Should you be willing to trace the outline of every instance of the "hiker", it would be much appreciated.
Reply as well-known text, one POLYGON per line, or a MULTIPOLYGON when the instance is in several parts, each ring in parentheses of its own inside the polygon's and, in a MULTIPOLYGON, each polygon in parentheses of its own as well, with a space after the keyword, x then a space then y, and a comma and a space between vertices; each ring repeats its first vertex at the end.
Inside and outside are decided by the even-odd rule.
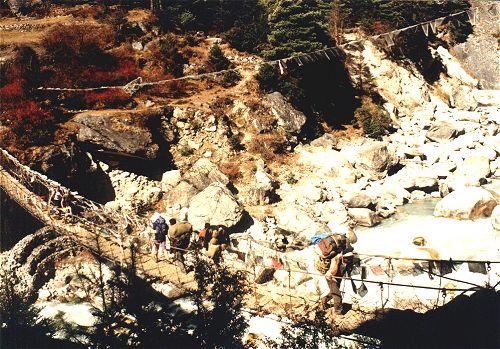
POLYGON ((210 241, 212 237, 212 234, 209 223, 205 223, 204 228, 198 232, 198 242, 200 246, 206 250, 208 249, 208 246, 210 241))
POLYGON ((221 227, 212 233, 212 237, 208 245, 207 252, 207 256, 213 259, 216 264, 219 263, 221 254, 223 250, 227 248, 229 243, 229 237, 226 231, 221 227))
POLYGON ((157 262, 159 254, 165 254, 166 250, 165 246, 167 233, 168 231, 168 226, 164 218, 159 214, 155 213, 152 218, 152 227, 154 231, 154 238, 152 248, 157 262), (161 253, 159 252, 161 248, 161 253))
POLYGON ((352 268, 354 255, 351 240, 358 241, 354 232, 339 231, 338 233, 328 235, 319 241, 315 247, 318 257, 315 263, 316 269, 325 276, 331 292, 322 299, 322 305, 325 309, 327 305, 331 300, 333 303, 333 310, 337 313, 341 311, 342 305, 342 300, 339 288, 341 279, 339 277, 344 276, 347 271, 352 268), (347 236, 351 236, 350 240, 347 236))
POLYGON ((184 256, 184 252, 188 249, 193 231, 193 227, 190 223, 185 221, 178 222, 173 218, 169 220, 170 226, 168 230, 168 235, 170 243, 171 249, 173 249, 175 260, 181 264, 180 267, 186 272, 184 256))

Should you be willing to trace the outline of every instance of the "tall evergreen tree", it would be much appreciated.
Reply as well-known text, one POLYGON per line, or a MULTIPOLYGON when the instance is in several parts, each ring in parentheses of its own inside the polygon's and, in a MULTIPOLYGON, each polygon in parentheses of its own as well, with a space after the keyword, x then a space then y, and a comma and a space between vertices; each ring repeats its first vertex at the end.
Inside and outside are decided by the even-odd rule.
POLYGON ((320 49, 330 44, 330 40, 327 30, 324 11, 317 0, 280 0, 274 6, 269 17, 269 23, 270 33, 268 36, 268 40, 271 47, 263 52, 264 56, 269 59, 274 59, 286 57, 298 53, 305 53, 320 49))

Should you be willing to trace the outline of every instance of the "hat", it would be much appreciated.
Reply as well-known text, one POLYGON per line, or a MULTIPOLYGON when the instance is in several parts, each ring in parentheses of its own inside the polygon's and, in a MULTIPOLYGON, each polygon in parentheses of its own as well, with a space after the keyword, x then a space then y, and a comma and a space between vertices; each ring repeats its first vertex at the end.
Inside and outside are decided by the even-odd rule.
POLYGON ((423 237, 415 237, 413 240, 413 244, 417 246, 425 246, 426 244, 427 243, 425 238, 423 237))

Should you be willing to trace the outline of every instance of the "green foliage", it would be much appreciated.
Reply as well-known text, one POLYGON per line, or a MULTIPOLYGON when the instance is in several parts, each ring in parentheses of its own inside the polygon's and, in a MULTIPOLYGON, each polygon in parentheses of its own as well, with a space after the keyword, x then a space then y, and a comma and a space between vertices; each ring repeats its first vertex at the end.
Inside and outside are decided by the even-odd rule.
POLYGON ((181 156, 182 156, 186 157, 191 155, 195 152, 194 151, 189 145, 185 144, 179 150, 181 156))
POLYGON ((237 151, 245 149, 241 142, 240 136, 236 134, 234 134, 230 136, 228 140, 229 142, 229 144, 232 150, 237 151))
POLYGON ((200 347, 207 348, 242 348, 241 341, 248 325, 242 311, 243 307, 243 299, 248 291, 245 282, 245 276, 241 271, 233 272, 223 265, 219 265, 198 258, 195 267, 195 278, 198 287, 194 298, 197 309, 195 320, 197 325, 195 330, 194 335, 200 343, 200 347))
POLYGON ((230 62, 224 54, 222 50, 219 45, 215 44, 211 48, 209 52, 209 62, 212 66, 214 71, 218 71, 225 70, 229 68, 231 64, 230 62))
POLYGON ((377 138, 383 135, 385 131, 389 126, 391 121, 389 115, 387 111, 381 107, 375 104, 372 100, 367 97, 365 97, 362 102, 362 105, 355 112, 355 116, 358 121, 362 126, 365 134, 370 137, 377 138))
POLYGON ((270 33, 268 37, 270 48, 263 51, 264 57, 268 59, 274 59, 286 57, 298 53, 305 53, 320 49, 330 44, 331 42, 327 33, 326 22, 324 14, 318 1, 314 0, 282 0, 277 2, 269 17, 269 23, 270 33))
POLYGON ((290 172, 286 176, 286 182, 291 185, 298 183, 298 181, 295 176, 295 174, 290 172))
POLYGON ((266 63, 266 64, 261 65, 259 70, 256 76, 256 80, 258 81, 260 89, 265 92, 271 92, 277 89, 279 81, 279 75, 276 69, 271 65, 266 63))
POLYGON ((164 28, 169 30, 174 29, 179 29, 183 31, 194 31, 199 30, 207 32, 225 33, 224 37, 235 49, 251 52, 256 52, 260 44, 265 43, 267 32, 267 16, 265 6, 258 0, 213 0, 209 1, 201 0, 163 0, 162 8, 164 9, 163 13, 159 14, 160 21, 164 28))
POLYGON ((223 86, 228 87, 235 85, 238 81, 240 81, 242 77, 240 73, 238 71, 232 70, 231 71, 227 71, 227 72, 223 74, 222 83, 223 86))
POLYGON ((159 46, 160 52, 164 57, 164 65, 166 73, 171 73, 175 77, 182 76, 183 72, 183 64, 187 61, 184 56, 180 52, 178 43, 174 35, 166 35, 159 40, 159 46))

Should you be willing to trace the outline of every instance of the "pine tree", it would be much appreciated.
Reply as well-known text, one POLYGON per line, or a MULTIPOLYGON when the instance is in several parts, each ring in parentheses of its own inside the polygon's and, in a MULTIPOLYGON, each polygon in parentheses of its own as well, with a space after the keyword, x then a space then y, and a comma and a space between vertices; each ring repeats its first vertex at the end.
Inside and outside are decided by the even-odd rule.
POLYGON ((269 59, 274 59, 286 57, 298 53, 306 53, 323 48, 331 43, 327 31, 325 13, 317 0, 281 0, 276 4, 269 17, 269 24, 270 32, 268 39, 271 48, 263 52, 264 56, 269 59))
POLYGON ((219 71, 228 69, 231 63, 230 62, 224 54, 222 50, 219 45, 216 44, 211 47, 209 54, 209 61, 212 66, 214 71, 219 71))

